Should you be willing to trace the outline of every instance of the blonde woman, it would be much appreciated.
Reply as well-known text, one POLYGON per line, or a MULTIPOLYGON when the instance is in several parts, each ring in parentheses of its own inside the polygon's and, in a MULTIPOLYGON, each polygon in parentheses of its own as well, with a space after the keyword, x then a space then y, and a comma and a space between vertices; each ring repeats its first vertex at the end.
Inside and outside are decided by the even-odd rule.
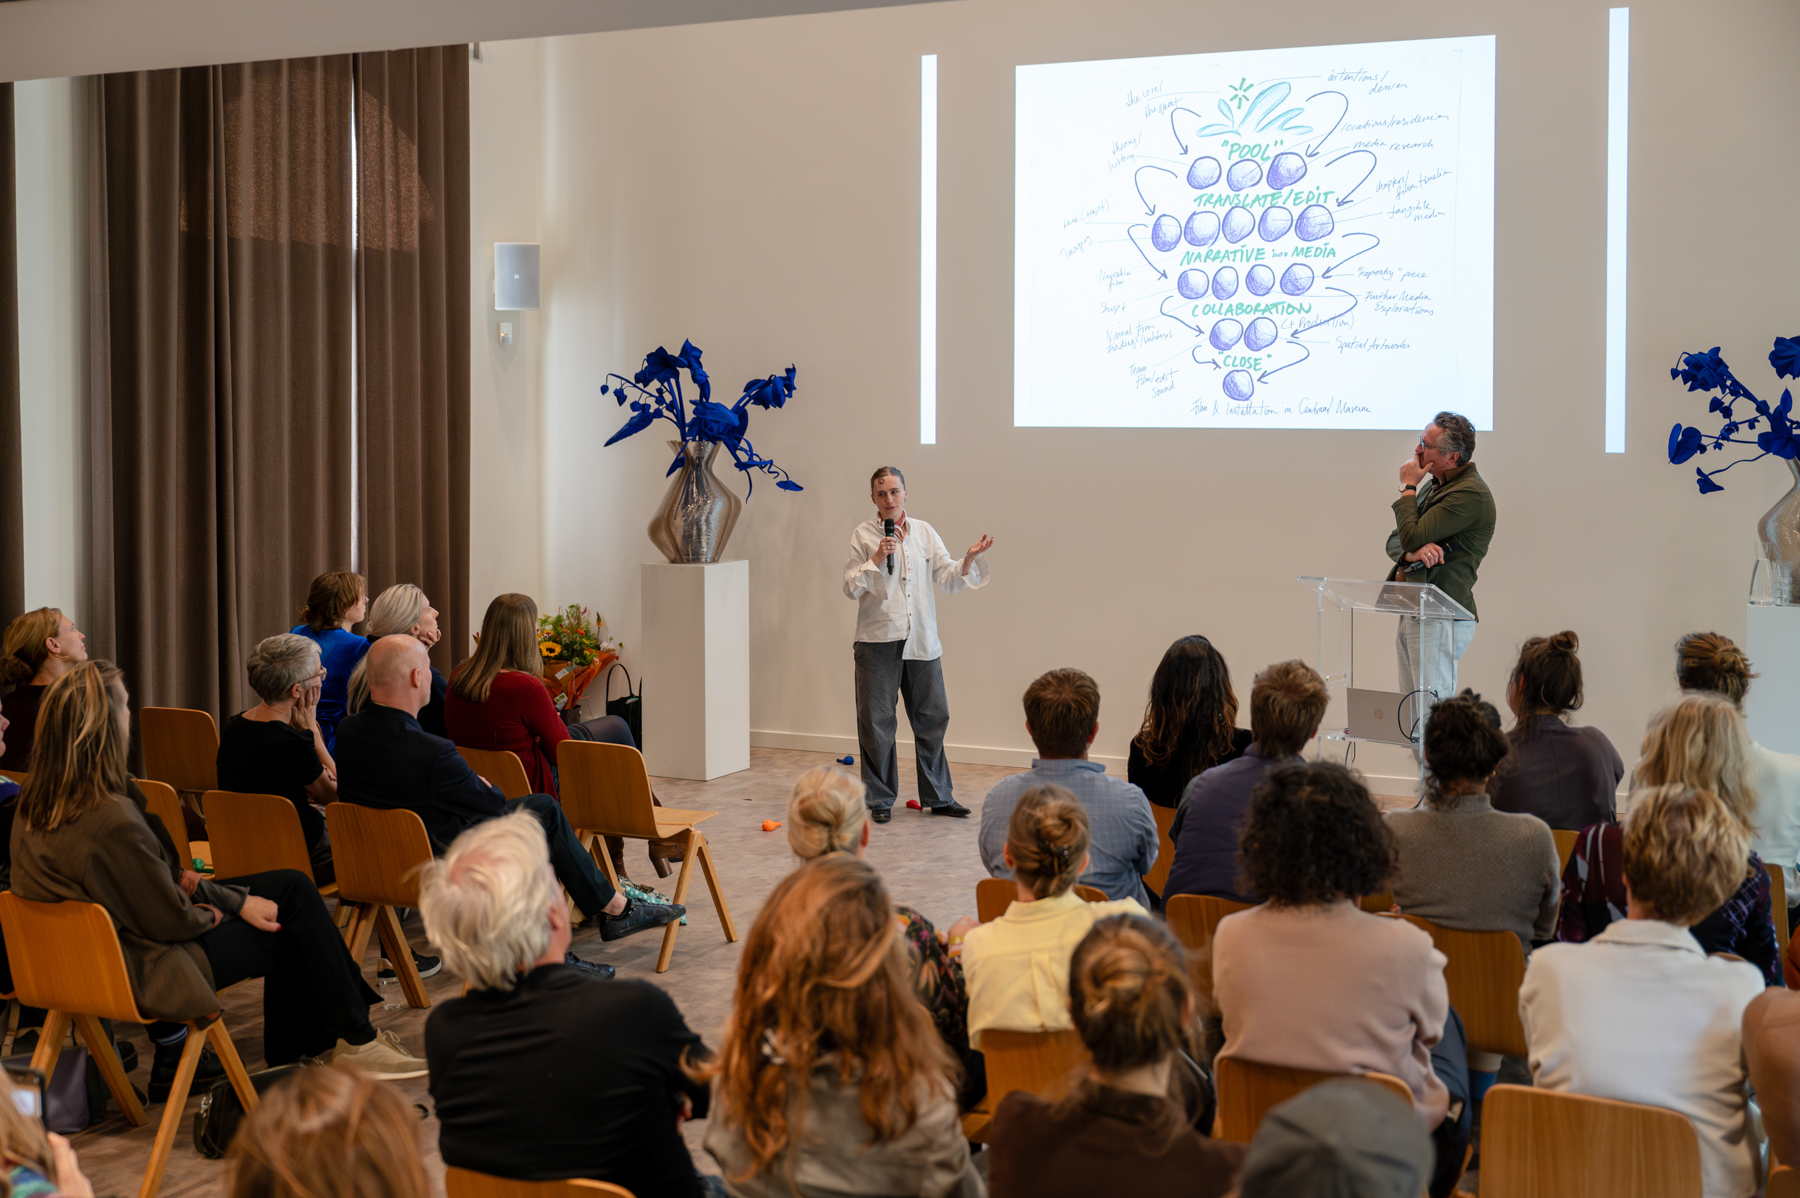
POLYGON ((0 690, 11 687, 5 694, 7 718, 11 725, 4 752, 0 752, 0 769, 28 772, 38 710, 45 688, 88 658, 84 634, 58 609, 46 607, 19 616, 7 626, 0 647, 0 690))
MULTIPOLYGON (((429 651, 442 637, 438 621, 439 613, 419 587, 408 582, 387 587, 370 605, 365 627, 371 643, 387 635, 402 634, 415 636, 429 651)), ((443 674, 432 666, 431 699, 419 713, 418 722, 423 730, 433 735, 448 738, 444 720, 444 710, 447 682, 443 674)), ((348 684, 348 711, 358 712, 368 700, 368 690, 366 660, 357 664, 348 684)))
MULTIPOLYGON (((1751 838, 1755 833, 1757 767, 1742 717, 1732 702, 1716 694, 1689 694, 1660 710, 1651 719, 1634 772, 1634 786, 1639 788, 1681 784, 1714 793, 1751 838)), ((1610 924, 1626 917, 1628 907, 1621 824, 1601 824, 1584 829, 1563 873, 1557 940, 1577 944, 1594 938, 1610 924)), ((1784 984, 1772 921, 1769 882, 1760 857, 1746 847, 1747 863, 1737 885, 1722 906, 1692 923, 1692 937, 1708 952, 1732 953, 1756 966, 1771 987, 1784 984)))
MULTIPOLYGON (((985 1093, 985 1070, 982 1056, 970 1048, 968 1029, 968 995, 960 960, 960 946, 966 933, 978 925, 976 920, 965 916, 944 933, 938 933, 928 919, 910 907, 897 906, 896 915, 910 953, 915 990, 932 1017, 942 1039, 957 1056, 964 1070, 960 1101, 969 1108, 985 1093)), ((791 848, 802 861, 813 861, 838 852, 862 858, 871 837, 865 785, 857 778, 833 766, 819 766, 800 775, 791 794, 785 824, 791 848)))

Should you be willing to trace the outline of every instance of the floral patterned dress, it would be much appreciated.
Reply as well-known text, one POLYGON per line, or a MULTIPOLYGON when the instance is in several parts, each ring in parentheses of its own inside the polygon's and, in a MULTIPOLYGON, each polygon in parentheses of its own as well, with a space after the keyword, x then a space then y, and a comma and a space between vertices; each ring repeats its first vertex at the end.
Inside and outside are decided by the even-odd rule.
POLYGON ((986 1093, 985 1062, 980 1052, 970 1047, 968 1029, 968 996, 961 963, 939 937, 931 922, 910 907, 900 906, 895 909, 913 965, 915 989, 933 1019, 940 1035, 964 1068, 959 1102, 967 1110, 986 1093))

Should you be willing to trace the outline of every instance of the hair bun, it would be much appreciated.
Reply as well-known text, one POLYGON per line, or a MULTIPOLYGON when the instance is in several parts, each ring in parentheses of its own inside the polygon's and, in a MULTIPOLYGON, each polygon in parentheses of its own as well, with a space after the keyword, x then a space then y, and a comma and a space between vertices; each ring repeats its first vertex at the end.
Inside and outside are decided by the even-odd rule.
POLYGON ((1571 630, 1563 630, 1550 638, 1550 645, 1553 651, 1563 654, 1575 654, 1579 648, 1579 642, 1577 634, 1571 630))

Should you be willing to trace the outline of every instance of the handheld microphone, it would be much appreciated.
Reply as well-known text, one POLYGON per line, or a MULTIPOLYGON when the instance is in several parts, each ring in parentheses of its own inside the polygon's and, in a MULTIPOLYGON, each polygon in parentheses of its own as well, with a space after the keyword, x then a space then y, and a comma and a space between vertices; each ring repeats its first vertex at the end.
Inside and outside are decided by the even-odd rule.
MULTIPOLYGON (((894 536, 896 525, 894 520, 890 518, 885 520, 885 536, 890 539, 894 536)), ((894 571, 894 561, 893 554, 891 553, 887 556, 886 563, 886 568, 888 573, 892 575, 894 571)))

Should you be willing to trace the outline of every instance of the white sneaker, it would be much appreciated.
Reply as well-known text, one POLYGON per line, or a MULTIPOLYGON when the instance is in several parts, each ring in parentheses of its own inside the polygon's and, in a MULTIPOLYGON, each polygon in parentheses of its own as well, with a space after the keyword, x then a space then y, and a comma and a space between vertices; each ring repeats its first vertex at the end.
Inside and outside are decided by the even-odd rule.
POLYGON ((365 1045, 352 1046, 340 1038, 332 1057, 333 1064, 349 1064, 378 1079, 395 1080, 415 1078, 428 1075, 428 1066, 425 1060, 408 1054, 392 1031, 379 1031, 374 1039, 365 1045))

